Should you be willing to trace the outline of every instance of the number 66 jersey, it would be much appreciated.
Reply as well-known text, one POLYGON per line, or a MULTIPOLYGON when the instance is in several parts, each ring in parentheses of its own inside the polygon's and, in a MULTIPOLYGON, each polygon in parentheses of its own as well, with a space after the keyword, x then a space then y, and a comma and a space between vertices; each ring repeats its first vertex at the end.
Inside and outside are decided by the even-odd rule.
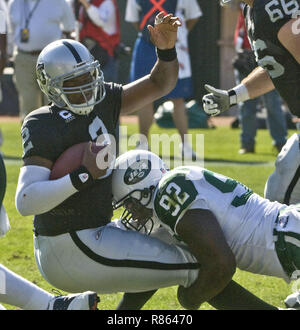
POLYGON ((252 8, 246 4, 243 10, 250 42, 256 57, 257 64, 267 70, 271 79, 275 87, 286 102, 291 112, 298 117, 300 116, 300 65, 291 54, 281 43, 278 38, 278 33, 283 26, 289 21, 294 18, 296 19, 292 27, 298 35, 300 32, 300 7, 299 0, 255 0, 252 8))
POLYGON ((153 220, 157 220, 173 234, 177 235, 176 226, 186 211, 190 209, 208 209, 214 214, 222 230, 228 244, 235 256, 238 268, 254 273, 280 277, 288 280, 276 255, 273 231, 276 225, 276 219, 280 210, 286 206, 277 202, 271 202, 254 193, 249 188, 235 180, 197 166, 188 166, 184 167, 178 167, 164 175, 158 185, 154 200, 154 215, 153 220))

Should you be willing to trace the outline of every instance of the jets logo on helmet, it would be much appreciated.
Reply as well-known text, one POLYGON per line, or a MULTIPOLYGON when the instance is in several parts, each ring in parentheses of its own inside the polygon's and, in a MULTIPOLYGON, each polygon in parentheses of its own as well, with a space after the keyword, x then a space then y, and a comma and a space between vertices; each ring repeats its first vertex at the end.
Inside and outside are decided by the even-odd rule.
POLYGON ((116 161, 112 179, 113 207, 116 209, 122 207, 125 209, 120 219, 123 224, 128 228, 140 231, 142 230, 149 235, 156 224, 152 221, 153 211, 153 201, 155 190, 161 178, 169 170, 162 160, 152 152, 140 150, 131 150, 118 157, 116 161))
POLYGON ((151 169, 151 162, 148 160, 143 159, 138 161, 129 167, 126 171, 124 175, 124 182, 129 185, 135 184, 141 181, 142 180, 150 173, 151 169))

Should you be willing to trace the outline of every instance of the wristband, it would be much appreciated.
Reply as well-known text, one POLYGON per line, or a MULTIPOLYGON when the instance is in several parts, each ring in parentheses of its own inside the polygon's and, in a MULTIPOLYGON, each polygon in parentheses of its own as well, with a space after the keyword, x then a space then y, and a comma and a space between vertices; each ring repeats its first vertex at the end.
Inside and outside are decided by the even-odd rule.
POLYGON ((174 48, 170 49, 160 50, 162 49, 156 48, 156 50, 157 56, 160 60, 168 62, 175 60, 177 58, 177 54, 175 46, 174 48))
POLYGON ((228 93, 229 98, 230 106, 238 104, 237 103, 237 96, 236 92, 232 89, 233 90, 229 90, 228 93))
POLYGON ((84 166, 80 166, 80 167, 69 174, 71 176, 70 177, 73 187, 79 191, 80 191, 90 186, 94 183, 94 180, 92 176, 88 170, 84 166))
POLYGON ((240 103, 249 100, 250 97, 249 96, 248 90, 245 85, 241 83, 232 89, 233 92, 234 90, 236 97, 236 103, 240 103))

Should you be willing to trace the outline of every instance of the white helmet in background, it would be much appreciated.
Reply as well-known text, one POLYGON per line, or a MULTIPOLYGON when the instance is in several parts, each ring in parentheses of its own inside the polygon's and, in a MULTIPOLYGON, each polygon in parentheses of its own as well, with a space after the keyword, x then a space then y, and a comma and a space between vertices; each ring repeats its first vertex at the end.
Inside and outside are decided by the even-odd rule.
POLYGON ((121 207, 125 208, 120 220, 128 228, 130 227, 139 231, 143 229, 149 235, 153 229, 154 224, 152 219, 153 213, 153 198, 155 189, 163 175, 168 171, 168 169, 164 162, 158 156, 151 152, 143 150, 131 150, 118 157, 116 161, 112 179, 113 207, 115 209, 121 207))
POLYGON ((59 107, 64 107, 79 115, 87 115, 93 110, 94 106, 102 101, 105 96, 104 80, 103 73, 100 69, 100 65, 98 61, 94 59, 90 52, 84 45, 77 41, 69 39, 63 39, 52 42, 43 49, 38 58, 36 67, 37 81, 41 89, 53 103, 59 107), (79 77, 84 77, 85 75, 89 78, 86 83, 68 86, 73 79, 79 77), (80 104, 71 101, 71 95, 79 95, 82 100, 80 104))

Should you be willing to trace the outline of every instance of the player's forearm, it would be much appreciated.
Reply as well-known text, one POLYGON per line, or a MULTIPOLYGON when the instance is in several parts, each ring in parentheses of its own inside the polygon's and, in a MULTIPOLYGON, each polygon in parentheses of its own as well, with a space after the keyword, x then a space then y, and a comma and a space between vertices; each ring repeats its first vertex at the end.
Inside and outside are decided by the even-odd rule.
POLYGON ((269 75, 266 70, 265 71, 262 67, 258 67, 252 71, 247 77, 242 80, 242 84, 246 87, 249 95, 249 98, 252 99, 258 97, 267 93, 271 91, 275 88, 271 79, 269 75))
POLYGON ((205 85, 206 90, 210 93, 203 96, 203 107, 205 112, 210 115, 213 116, 217 115, 227 110, 232 106, 260 96, 265 94, 271 91, 275 88, 271 79, 268 74, 266 70, 261 67, 257 67, 245 78, 244 78, 240 84, 229 90, 218 89, 214 87, 209 85, 205 85))
POLYGON ((177 58, 172 61, 166 61, 159 59, 158 60, 152 70, 150 76, 150 78, 157 90, 161 95, 159 97, 165 96, 166 95, 175 88, 178 79, 179 65, 177 58))
POLYGON ((176 85, 178 77, 178 73, 179 67, 177 58, 172 61, 168 61, 158 60, 155 65, 151 72, 151 74, 131 83, 124 86, 123 88, 122 103, 121 114, 127 114, 132 113, 139 110, 143 108, 147 105, 164 96, 168 94, 176 85))
POLYGON ((21 168, 19 178, 15 199, 16 207, 20 214, 24 216, 42 214, 56 207, 77 191, 73 186, 69 174, 57 180, 49 180, 50 170, 37 166, 26 166, 21 168))

